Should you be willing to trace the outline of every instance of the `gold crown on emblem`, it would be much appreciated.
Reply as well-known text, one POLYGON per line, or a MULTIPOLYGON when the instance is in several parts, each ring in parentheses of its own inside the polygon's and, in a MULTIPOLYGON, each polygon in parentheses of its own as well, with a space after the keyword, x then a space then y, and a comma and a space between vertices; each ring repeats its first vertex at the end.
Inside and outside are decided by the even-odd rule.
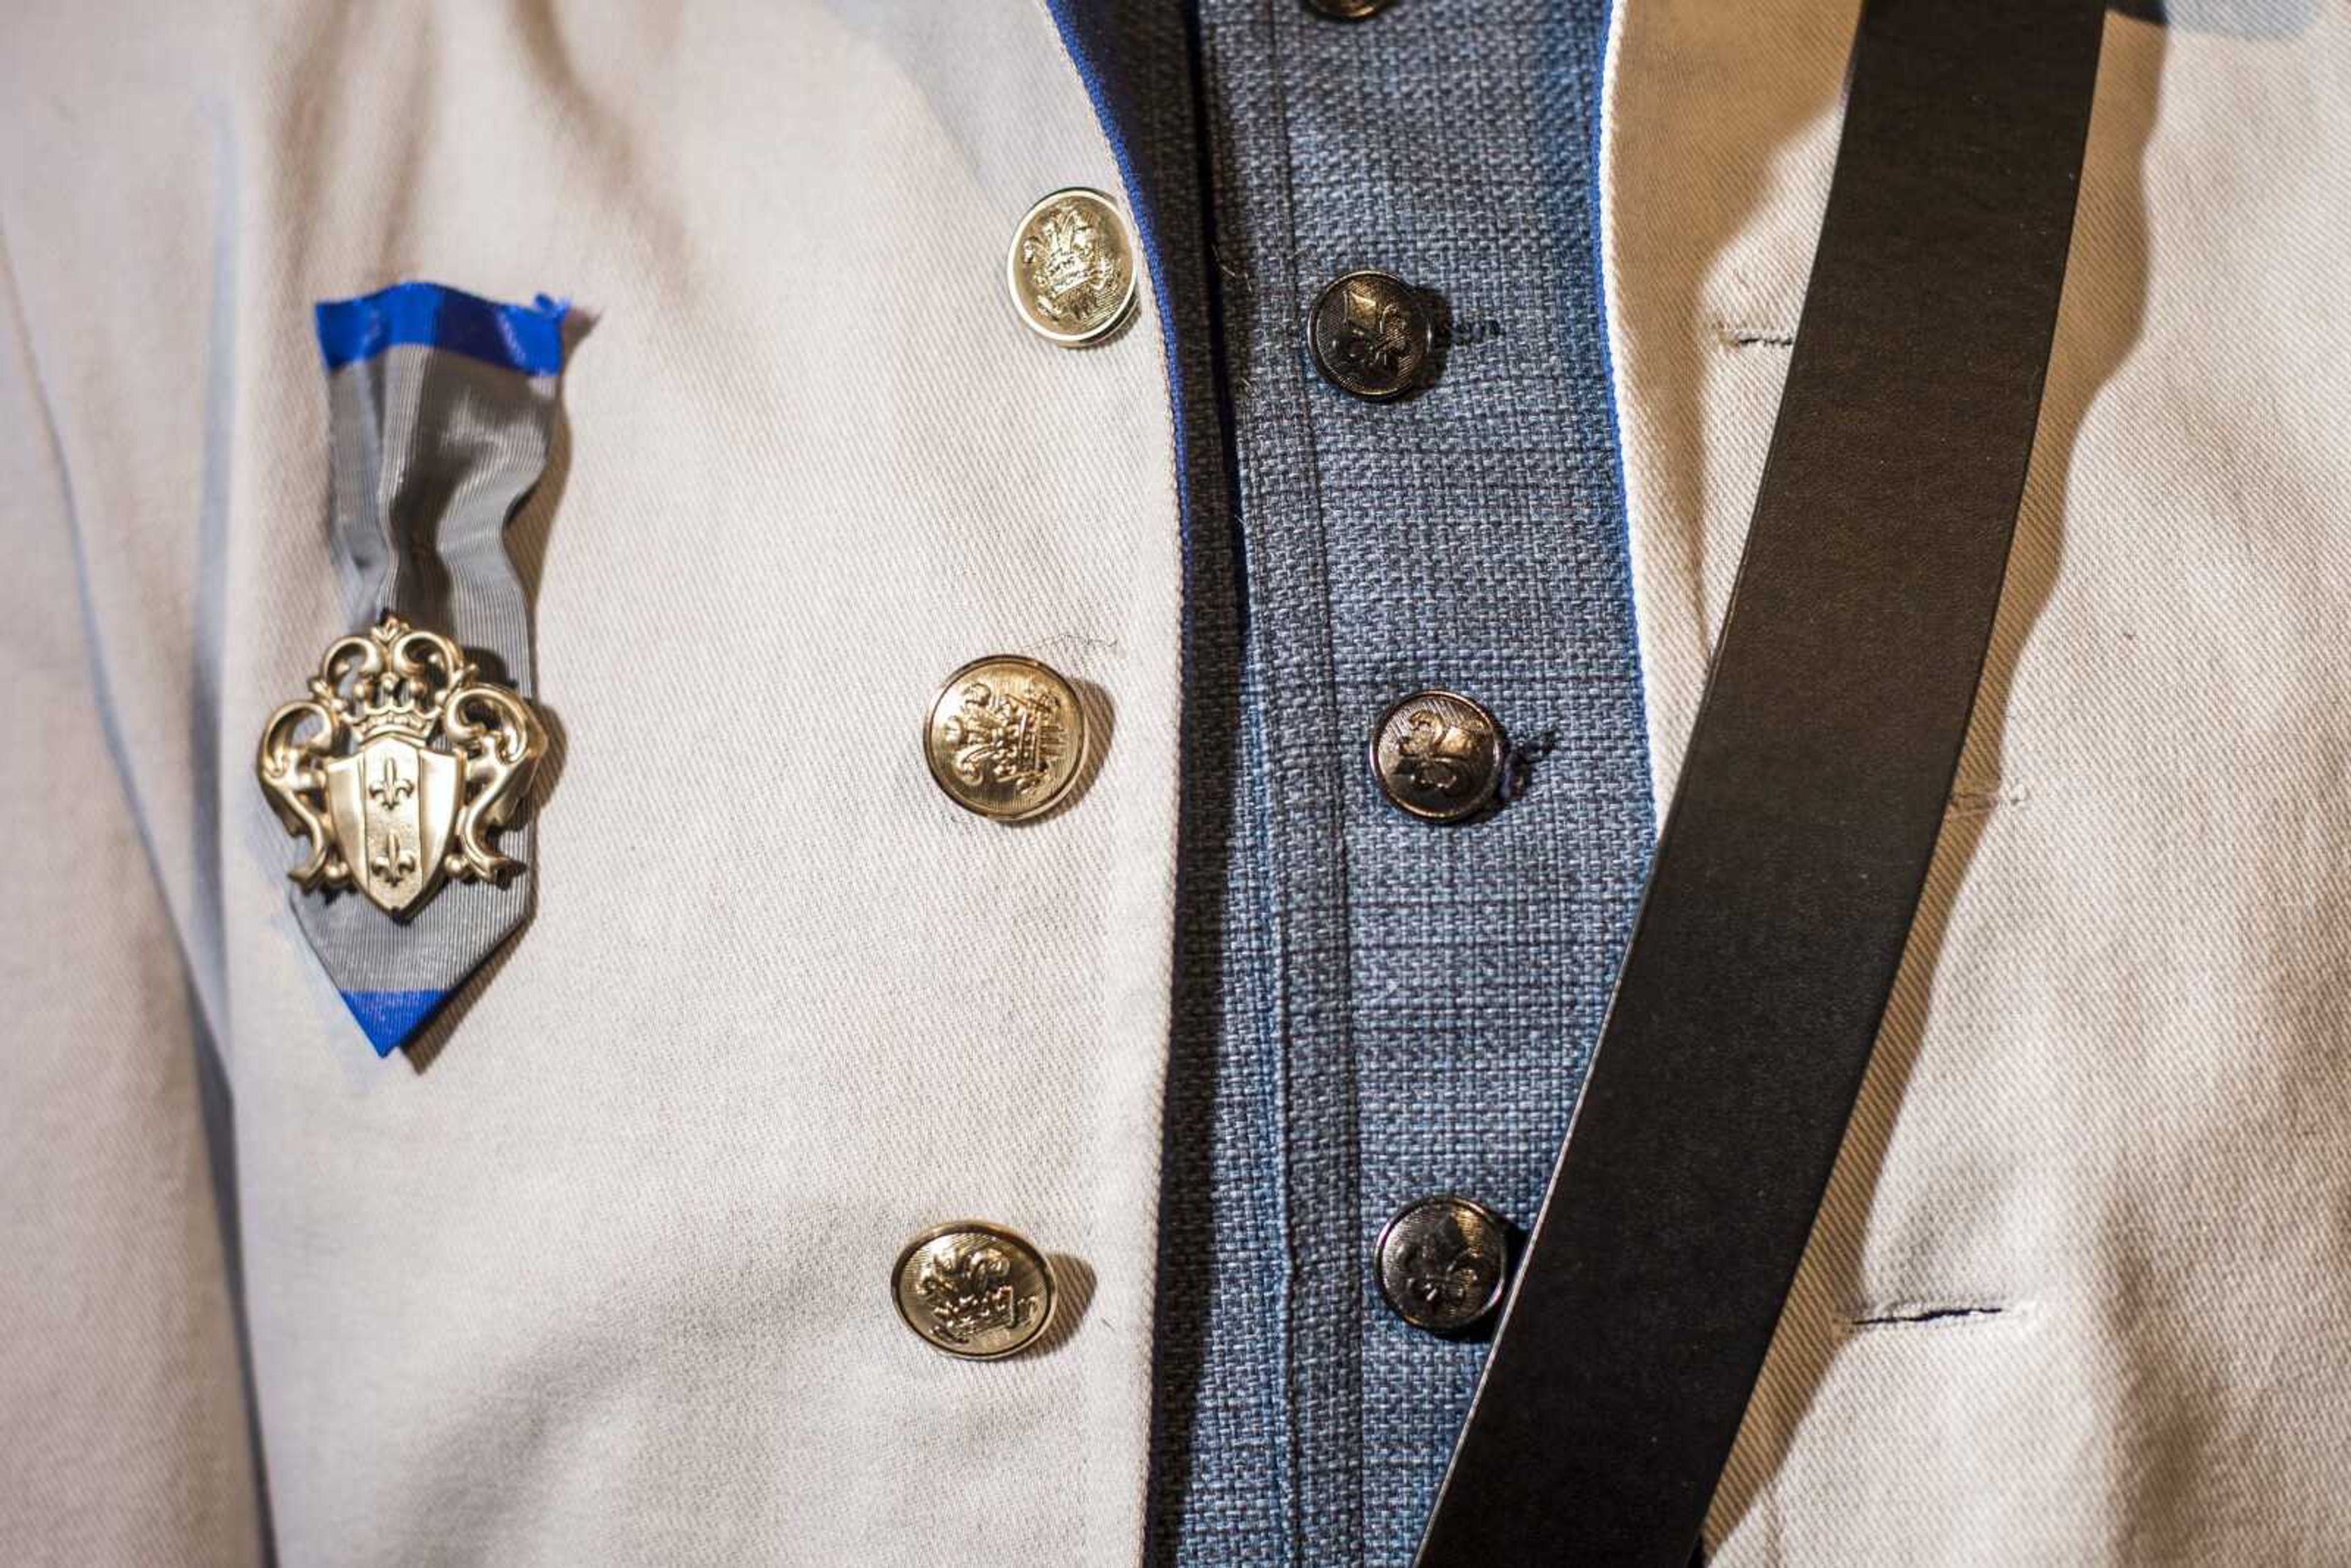
POLYGON ((449 692, 473 683, 478 672, 453 642, 428 631, 401 630, 399 622, 390 620, 366 633, 367 640, 382 650, 377 658, 385 667, 368 674, 351 657, 358 638, 346 638, 330 648, 310 686, 315 695, 336 708, 361 745, 381 734, 398 734, 423 742, 438 724, 449 692), (347 693, 340 688, 347 679, 354 683, 347 693))

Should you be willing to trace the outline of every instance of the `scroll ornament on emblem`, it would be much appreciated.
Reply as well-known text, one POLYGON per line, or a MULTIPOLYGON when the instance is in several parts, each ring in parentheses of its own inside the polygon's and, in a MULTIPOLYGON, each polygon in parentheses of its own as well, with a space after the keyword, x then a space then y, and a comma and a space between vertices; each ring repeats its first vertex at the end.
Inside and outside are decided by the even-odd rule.
POLYGON ((421 909, 445 879, 501 883, 522 866, 493 847, 489 835, 512 821, 547 745, 544 728, 528 703, 510 688, 484 680, 455 642, 387 613, 377 626, 330 643, 305 696, 280 706, 266 726, 257 758, 258 780, 288 834, 308 837, 308 853, 288 875, 305 893, 354 887, 390 916, 402 920, 421 909))

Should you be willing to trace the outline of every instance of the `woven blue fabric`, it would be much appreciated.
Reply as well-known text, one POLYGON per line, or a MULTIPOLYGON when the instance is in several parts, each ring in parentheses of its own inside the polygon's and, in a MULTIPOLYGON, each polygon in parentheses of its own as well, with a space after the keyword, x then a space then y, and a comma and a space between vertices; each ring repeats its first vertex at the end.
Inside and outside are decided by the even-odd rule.
POLYGON ((1653 828, 1597 268, 1596 146, 1606 5, 1399 4, 1365 26, 1332 25, 1293 2, 1202 0, 1190 24, 1153 0, 1063 1, 1055 9, 1123 159, 1169 319, 1188 476, 1186 667, 1176 1008, 1165 1114, 1151 1561, 1182 1565, 1405 1563, 1473 1388, 1484 1345, 1433 1340, 1386 1312, 1368 1269, 1371 1242, 1393 1209, 1428 1192, 1461 1191, 1530 1222, 1584 1071, 1646 865, 1653 828), (1370 725, 1391 699, 1427 685, 1458 688, 1491 706, 1523 752, 1522 788, 1492 820, 1447 831, 1409 821, 1379 800, 1364 762, 1370 725), (1302 354, 1303 311, 1324 281, 1360 266, 1384 267, 1444 297, 1451 340, 1438 382, 1403 404, 1364 405, 1322 384, 1302 354))

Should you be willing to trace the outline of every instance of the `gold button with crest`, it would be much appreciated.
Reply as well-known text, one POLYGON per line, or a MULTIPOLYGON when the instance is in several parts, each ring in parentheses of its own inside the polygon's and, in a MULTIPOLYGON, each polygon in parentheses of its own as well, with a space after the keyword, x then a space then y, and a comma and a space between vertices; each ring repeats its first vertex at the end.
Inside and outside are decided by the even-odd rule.
POLYGON ((1035 659, 998 653, 973 661, 954 672, 944 684, 925 719, 924 743, 929 771, 947 798, 969 811, 998 821, 1016 821, 1046 812, 1063 798, 1082 768, 1086 744, 1085 716, 1077 692, 1064 676, 1035 659))
POLYGON ((1116 204, 1101 191, 1075 187, 1054 192, 1036 203, 1016 226, 1008 260, 1008 279, 1012 300, 1022 319, 1042 338, 1068 348, 1097 343, 1116 331, 1133 309, 1138 291, 1137 248, 1125 216, 1116 204))
POLYGON ((1027 1239, 1006 1228, 984 1222, 965 1220, 935 1227, 914 1237, 899 1254, 892 1272, 892 1296, 900 1317, 919 1338, 944 1353, 965 1359, 992 1359, 1011 1355, 1033 1343, 1050 1323, 1057 1288, 1049 1259, 1027 1239))

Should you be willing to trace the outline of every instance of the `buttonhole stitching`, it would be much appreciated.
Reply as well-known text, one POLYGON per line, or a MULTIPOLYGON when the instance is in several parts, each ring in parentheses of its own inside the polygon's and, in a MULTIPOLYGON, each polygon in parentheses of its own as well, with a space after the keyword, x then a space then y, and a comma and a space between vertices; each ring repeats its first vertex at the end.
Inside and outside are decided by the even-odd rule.
POLYGON ((2008 786, 1996 782, 1985 787, 1954 789, 1949 799, 1948 809, 1954 815, 1974 815, 1987 813, 1998 808, 2022 805, 2030 799, 2029 789, 2022 786, 2008 786))
POLYGON ((1764 347, 1771 348, 1792 348, 1796 340, 1793 333, 1718 322, 1715 329, 1718 338, 1726 346, 1735 348, 1764 347))
POLYGON ((1942 1326, 1981 1322, 2005 1315, 2010 1310, 2007 1303, 1975 1303, 1971 1304, 1894 1304, 1850 1320, 1854 1327, 1860 1329, 1919 1326, 1942 1326))
POLYGON ((1561 737, 1556 729, 1546 729, 1528 740, 1510 744, 1504 757, 1497 798, 1503 804, 1520 800, 1531 786, 1536 765, 1557 750, 1561 737))

